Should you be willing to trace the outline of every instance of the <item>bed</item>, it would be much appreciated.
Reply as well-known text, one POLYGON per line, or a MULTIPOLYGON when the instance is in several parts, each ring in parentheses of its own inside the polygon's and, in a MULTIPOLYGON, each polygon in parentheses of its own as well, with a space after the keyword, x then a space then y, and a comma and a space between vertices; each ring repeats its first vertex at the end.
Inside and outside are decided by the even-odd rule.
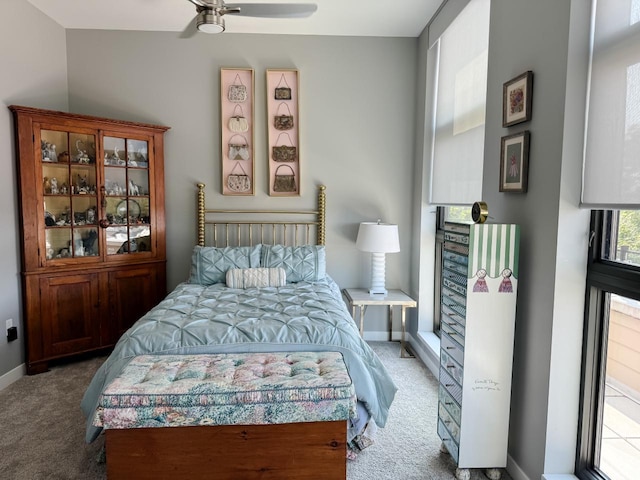
POLYGON ((373 424, 384 427, 397 388, 380 359, 362 339, 342 297, 339 287, 326 271, 325 242, 325 216, 326 194, 324 185, 318 188, 317 210, 278 211, 218 210, 205 208, 204 184, 198 184, 197 201, 198 244, 193 249, 189 280, 180 284, 160 303, 140 319, 120 338, 111 354, 96 373, 84 395, 81 406, 86 418, 86 442, 93 442, 102 431, 94 422, 99 399, 106 386, 137 356, 149 354, 176 355, 251 353, 266 352, 318 352, 329 351, 341 353, 355 388, 358 403, 357 416, 348 421, 348 440, 351 446, 359 446, 364 428, 373 424), (242 275, 256 269, 284 272, 285 280, 273 277, 273 286, 262 277, 260 287, 252 287, 255 278, 242 275))

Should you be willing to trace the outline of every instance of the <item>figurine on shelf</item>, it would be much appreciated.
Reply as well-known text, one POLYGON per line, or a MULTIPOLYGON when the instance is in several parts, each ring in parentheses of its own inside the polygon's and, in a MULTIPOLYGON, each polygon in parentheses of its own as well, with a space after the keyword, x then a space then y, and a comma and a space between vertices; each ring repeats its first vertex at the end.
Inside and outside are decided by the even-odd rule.
POLYGON ((62 184, 60 188, 60 193, 64 195, 66 195, 68 192, 68 186, 66 182, 62 184))
POLYGON ((139 185, 135 184, 131 179, 129 179, 128 184, 129 195, 136 196, 140 195, 140 190, 139 185))
POLYGON ((57 162, 57 156, 55 150, 56 149, 55 145, 45 141, 41 140, 42 161, 47 162, 57 162))
POLYGON ((87 175, 83 176, 82 175, 78 173, 77 176, 76 186, 75 193, 78 194, 85 194, 89 192, 87 175))
POLYGON ((66 151, 62 151, 58 156, 58 162, 68 163, 69 161, 69 153, 66 151))
POLYGON ((94 230, 90 230, 87 237, 82 240, 83 245, 85 253, 85 255, 97 255, 98 252, 95 249, 95 242, 97 238, 97 232, 94 230))
POLYGON ((47 194, 51 193, 51 183, 48 177, 45 176, 43 182, 43 189, 45 194, 47 194))
POLYGON ((59 193, 57 177, 52 177, 50 181, 50 193, 56 195, 59 193))
POLYGON ((86 212, 86 223, 89 224, 95 224, 96 222, 96 208, 94 207, 90 207, 86 212))
POLYGON ((88 164, 90 163, 90 159, 87 153, 87 151, 82 149, 83 144, 82 140, 77 140, 76 143, 76 148, 78 152, 75 158, 77 163, 82 164, 88 164))
POLYGON ((49 155, 49 157, 51 162, 56 162, 58 161, 56 152, 56 148, 55 144, 48 143, 49 155))

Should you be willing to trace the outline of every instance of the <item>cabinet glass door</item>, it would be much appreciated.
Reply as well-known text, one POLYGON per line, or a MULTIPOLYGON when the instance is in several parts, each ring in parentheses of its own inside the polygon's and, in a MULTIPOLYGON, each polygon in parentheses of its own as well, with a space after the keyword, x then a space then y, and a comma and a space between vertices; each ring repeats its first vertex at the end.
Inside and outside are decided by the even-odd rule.
POLYGON ((105 179, 104 192, 106 203, 106 218, 109 224, 106 230, 107 255, 136 254, 151 250, 149 167, 148 142, 144 140, 129 139, 104 136, 104 151, 105 179))
POLYGON ((99 256, 99 246, 97 226, 97 202, 96 143, 95 135, 53 130, 41 130, 41 153, 43 184, 43 197, 46 249, 45 253, 47 261, 55 261, 61 258, 99 256))

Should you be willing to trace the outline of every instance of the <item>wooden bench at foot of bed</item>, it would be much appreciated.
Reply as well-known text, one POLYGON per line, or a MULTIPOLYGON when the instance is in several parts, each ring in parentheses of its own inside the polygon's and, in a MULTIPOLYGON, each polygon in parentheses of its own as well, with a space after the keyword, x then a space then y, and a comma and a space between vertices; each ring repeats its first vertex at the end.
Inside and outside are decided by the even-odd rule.
POLYGON ((295 423, 266 425, 229 425, 198 427, 119 429, 106 429, 107 476, 109 480, 116 479, 157 480, 161 479, 218 480, 289 479, 294 480, 344 480, 346 476, 346 421, 333 421, 329 422, 295 423))
POLYGON ((227 479, 240 480, 263 479, 346 479, 347 419, 355 414, 355 392, 341 354, 336 352, 298 352, 292 353, 184 355, 145 355, 134 358, 103 392, 93 423, 105 429, 108 479, 227 479))

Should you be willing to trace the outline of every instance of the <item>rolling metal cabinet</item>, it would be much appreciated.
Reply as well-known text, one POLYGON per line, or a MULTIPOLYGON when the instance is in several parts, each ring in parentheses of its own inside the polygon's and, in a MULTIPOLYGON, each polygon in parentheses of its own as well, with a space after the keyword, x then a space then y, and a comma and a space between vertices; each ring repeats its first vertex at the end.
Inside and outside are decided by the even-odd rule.
POLYGON ((460 480, 469 479, 471 468, 484 468, 487 476, 494 480, 500 478, 502 468, 506 467, 516 300, 518 279, 519 229, 518 225, 446 223, 441 284, 441 340, 439 384, 438 433, 442 441, 442 448, 450 454, 457 464, 456 477, 460 480))

